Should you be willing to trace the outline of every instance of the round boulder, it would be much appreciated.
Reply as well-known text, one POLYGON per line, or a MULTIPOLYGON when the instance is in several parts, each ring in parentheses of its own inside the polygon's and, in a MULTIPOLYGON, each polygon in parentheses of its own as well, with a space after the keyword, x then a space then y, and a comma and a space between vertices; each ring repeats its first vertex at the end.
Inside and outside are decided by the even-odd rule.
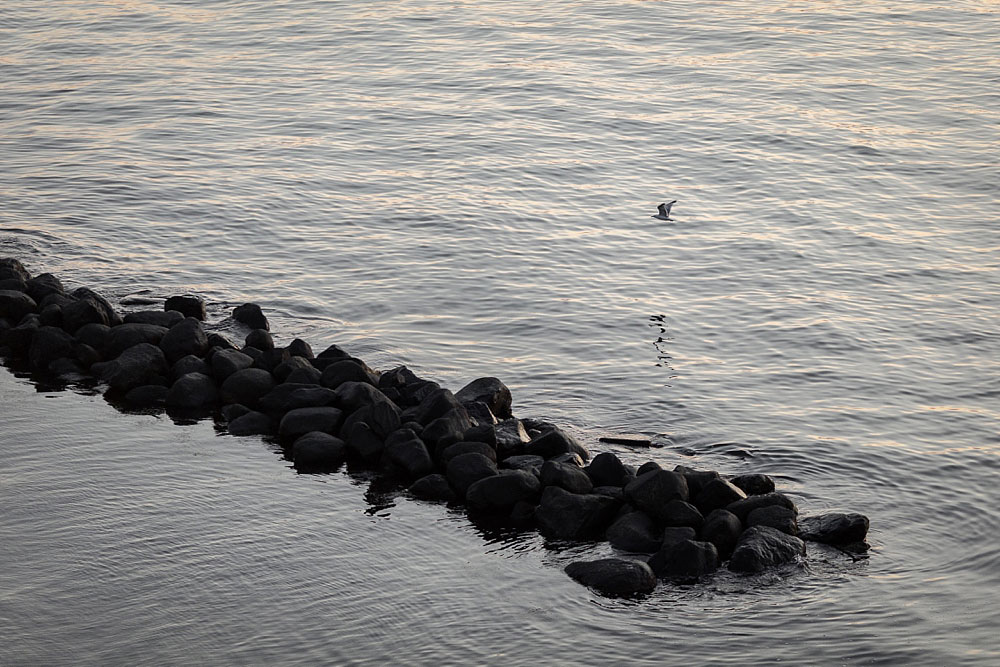
POLYGON ((607 596, 616 597, 631 597, 647 594, 656 588, 656 576, 645 562, 618 558, 607 558, 593 561, 577 561, 566 566, 565 571, 573 579, 607 596))

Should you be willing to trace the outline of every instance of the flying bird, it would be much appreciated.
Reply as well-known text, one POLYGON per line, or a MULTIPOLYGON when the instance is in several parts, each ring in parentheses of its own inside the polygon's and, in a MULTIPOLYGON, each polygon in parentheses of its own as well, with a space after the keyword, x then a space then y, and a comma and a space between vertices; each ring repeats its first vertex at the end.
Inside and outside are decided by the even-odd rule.
POLYGON ((658 207, 658 214, 650 217, 662 220, 673 221, 669 216, 672 206, 678 200, 674 200, 667 203, 661 203, 658 207))

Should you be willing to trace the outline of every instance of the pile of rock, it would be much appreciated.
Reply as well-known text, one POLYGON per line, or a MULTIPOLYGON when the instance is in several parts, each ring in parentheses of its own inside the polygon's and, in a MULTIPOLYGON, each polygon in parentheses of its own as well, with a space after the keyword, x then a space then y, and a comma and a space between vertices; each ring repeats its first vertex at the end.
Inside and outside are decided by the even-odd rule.
POLYGON ((725 478, 718 473, 682 467, 666 471, 653 461, 634 469, 609 452, 593 457, 574 437, 551 423, 513 416, 510 390, 497 378, 479 378, 455 393, 402 367, 380 373, 334 344, 317 355, 304 340, 276 347, 261 309, 252 303, 236 307, 231 316, 250 330, 241 346, 204 329, 205 304, 195 296, 167 298, 163 310, 119 314, 103 297, 85 287, 68 292, 51 273, 31 277, 17 259, 0 259, 0 355, 28 365, 33 372, 71 380, 92 376, 106 383, 110 392, 133 406, 165 406, 168 410, 199 413, 219 411, 233 435, 270 435, 283 444, 298 471, 331 471, 349 458, 403 482, 417 498, 465 504, 472 515, 489 516, 526 528, 534 527, 552 540, 604 540, 633 556, 570 564, 570 576, 608 595, 635 595, 651 591, 659 578, 686 581, 706 575, 727 561, 730 571, 754 572, 803 557, 805 539, 843 546, 864 541, 869 521, 861 515, 828 515, 799 520, 796 506, 765 474, 725 478))

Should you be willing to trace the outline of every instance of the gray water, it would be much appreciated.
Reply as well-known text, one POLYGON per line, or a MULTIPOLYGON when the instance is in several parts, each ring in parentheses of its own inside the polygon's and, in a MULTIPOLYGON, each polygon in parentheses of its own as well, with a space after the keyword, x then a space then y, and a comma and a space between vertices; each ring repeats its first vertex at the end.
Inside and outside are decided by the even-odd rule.
POLYGON ((871 518, 870 557, 859 561, 811 545, 807 564, 755 578, 719 574, 694 588, 662 585, 645 601, 607 600, 569 580, 560 569, 573 559, 608 553, 608 545, 568 548, 475 527, 459 512, 384 492, 359 475, 299 476, 265 441, 221 435, 209 421, 181 427, 162 417, 123 414, 87 392, 51 392, 0 369, 0 664, 616 664, 995 664, 999 659, 1000 298, 1000 11, 996 3, 570 2, 35 2, 8 0, 0 12, 0 253, 118 299, 195 292, 209 300, 210 321, 237 339, 227 312, 248 299, 262 304, 279 339, 306 338, 318 349, 335 342, 379 368, 403 364, 454 389, 481 375, 500 376, 513 390, 516 413, 554 419, 595 450, 614 450, 629 461, 771 473, 806 513, 860 510, 871 518), (597 444, 599 435, 643 433, 665 447, 639 452, 597 444), (657 203, 673 199, 675 223, 651 220, 657 203))

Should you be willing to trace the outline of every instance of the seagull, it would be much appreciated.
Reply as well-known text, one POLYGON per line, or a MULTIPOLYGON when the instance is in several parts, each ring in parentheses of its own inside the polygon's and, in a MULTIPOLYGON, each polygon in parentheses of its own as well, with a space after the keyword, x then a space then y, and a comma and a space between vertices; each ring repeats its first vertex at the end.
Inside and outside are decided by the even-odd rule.
POLYGON ((674 200, 667 203, 661 203, 658 207, 659 214, 651 216, 651 217, 662 220, 672 221, 675 220, 669 217, 672 206, 678 200, 674 200))

